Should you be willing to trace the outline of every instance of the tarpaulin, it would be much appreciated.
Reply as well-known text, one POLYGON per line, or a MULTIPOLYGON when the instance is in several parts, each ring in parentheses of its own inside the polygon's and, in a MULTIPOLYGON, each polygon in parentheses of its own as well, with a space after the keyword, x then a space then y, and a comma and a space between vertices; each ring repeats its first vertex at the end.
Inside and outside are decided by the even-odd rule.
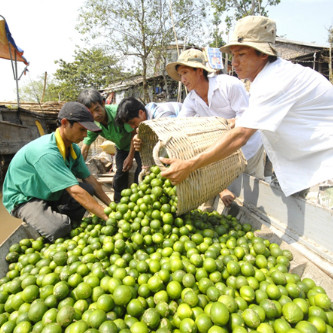
POLYGON ((5 21, 1 15, 0 16, 0 58, 19 61, 24 62, 25 65, 29 65, 28 61, 27 61, 23 55, 24 51, 16 45, 16 44, 11 34, 8 26, 6 21, 5 21))

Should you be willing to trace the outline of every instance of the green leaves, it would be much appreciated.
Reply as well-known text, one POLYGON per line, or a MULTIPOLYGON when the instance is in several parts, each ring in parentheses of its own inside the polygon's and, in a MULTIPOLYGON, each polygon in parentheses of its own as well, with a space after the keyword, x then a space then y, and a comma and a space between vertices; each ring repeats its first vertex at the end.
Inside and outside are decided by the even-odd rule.
POLYGON ((126 63, 140 61, 140 70, 143 77, 144 100, 149 101, 147 77, 151 75, 156 74, 154 70, 155 64, 159 64, 163 75, 165 64, 165 56, 168 46, 179 41, 184 41, 188 44, 200 41, 202 45, 202 28, 205 21, 205 12, 208 2, 207 0, 181 0, 177 1, 167 0, 124 0, 120 1, 110 0, 87 0, 84 7, 80 8, 80 23, 77 29, 92 43, 100 43, 107 46, 113 50, 120 53, 126 63), (155 58, 158 54, 162 58, 155 58))
POLYGON ((112 81, 117 80, 122 74, 120 66, 118 64, 118 60, 115 56, 111 56, 107 54, 106 50, 99 48, 94 48, 92 49, 77 49, 75 52, 75 57, 73 62, 67 62, 61 59, 58 61, 59 67, 54 75, 56 81, 56 85, 55 89, 61 97, 61 100, 75 100, 82 89, 89 87, 94 87, 98 89, 104 88, 109 85, 112 81))

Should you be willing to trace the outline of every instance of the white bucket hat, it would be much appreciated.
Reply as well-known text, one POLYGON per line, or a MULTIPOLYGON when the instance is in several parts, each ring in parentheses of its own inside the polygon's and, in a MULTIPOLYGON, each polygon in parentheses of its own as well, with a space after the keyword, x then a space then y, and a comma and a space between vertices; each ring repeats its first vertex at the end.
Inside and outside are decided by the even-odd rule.
POLYGON ((177 65, 182 65, 194 68, 201 68, 205 70, 210 73, 214 72, 214 69, 206 65, 206 59, 204 54, 202 51, 195 49, 192 48, 184 51, 180 54, 177 61, 176 62, 172 62, 166 65, 166 70, 169 76, 174 79, 174 80, 179 81, 181 80, 180 76, 177 71, 176 68, 177 65))
POLYGON ((233 34, 229 43, 219 49, 221 52, 230 53, 230 46, 248 46, 253 48, 263 53, 268 55, 277 56, 277 51, 274 46, 275 46, 276 30, 276 25, 274 21, 266 17, 260 16, 247 16, 237 21, 233 34))

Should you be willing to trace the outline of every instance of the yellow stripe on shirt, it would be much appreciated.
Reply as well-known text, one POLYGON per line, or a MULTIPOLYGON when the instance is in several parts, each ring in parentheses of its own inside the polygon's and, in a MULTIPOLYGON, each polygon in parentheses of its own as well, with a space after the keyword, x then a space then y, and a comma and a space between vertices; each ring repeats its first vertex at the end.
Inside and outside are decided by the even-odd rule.
MULTIPOLYGON (((62 138, 60 134, 59 128, 57 128, 55 132, 55 137, 57 145, 58 148, 64 160, 66 160, 66 148, 62 138)), ((73 145, 70 146, 70 151, 71 155, 74 160, 77 159, 77 155, 73 147, 73 145)))

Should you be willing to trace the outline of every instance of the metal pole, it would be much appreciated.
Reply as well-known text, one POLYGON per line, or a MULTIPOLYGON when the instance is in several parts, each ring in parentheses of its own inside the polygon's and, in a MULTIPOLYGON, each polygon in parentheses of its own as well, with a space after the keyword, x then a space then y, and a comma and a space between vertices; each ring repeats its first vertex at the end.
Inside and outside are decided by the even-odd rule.
POLYGON ((15 75, 16 87, 17 99, 18 113, 19 111, 20 105, 19 92, 18 77, 17 78, 18 73, 17 62, 17 57, 15 52, 15 75))

